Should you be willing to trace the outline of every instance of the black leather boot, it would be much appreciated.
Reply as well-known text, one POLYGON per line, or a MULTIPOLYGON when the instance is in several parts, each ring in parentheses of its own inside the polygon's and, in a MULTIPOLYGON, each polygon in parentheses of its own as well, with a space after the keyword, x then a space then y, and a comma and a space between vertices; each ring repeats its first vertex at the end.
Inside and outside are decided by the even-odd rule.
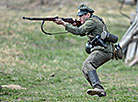
POLYGON ((101 84, 97 74, 96 70, 92 70, 88 72, 89 83, 91 83, 93 88, 94 89, 88 89, 87 92, 88 94, 94 96, 94 95, 98 95, 99 97, 106 96, 106 92, 104 90, 103 86, 101 84))

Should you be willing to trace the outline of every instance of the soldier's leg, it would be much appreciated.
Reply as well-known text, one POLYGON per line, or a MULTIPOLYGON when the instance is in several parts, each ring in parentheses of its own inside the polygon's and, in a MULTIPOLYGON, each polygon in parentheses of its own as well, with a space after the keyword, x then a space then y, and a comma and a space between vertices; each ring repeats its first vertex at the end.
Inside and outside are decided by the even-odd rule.
MULTIPOLYGON (((104 89, 102 85, 101 84, 96 71, 97 68, 106 62, 111 59, 112 55, 111 53, 106 53, 102 51, 93 51, 84 62, 83 65, 83 70, 82 70, 86 79, 87 79, 90 84, 94 89, 97 88, 102 90, 96 90, 98 91, 93 90, 91 90, 95 92, 92 93, 90 92, 91 95, 99 94, 100 97, 100 94, 104 89)), ((106 94, 105 92, 104 94, 106 94)))
MULTIPOLYGON (((88 69, 85 70, 84 66, 83 69, 84 69, 83 72, 87 80, 93 88, 94 89, 88 89, 87 92, 88 94, 93 95, 97 95, 101 97, 102 96, 106 96, 106 92, 104 90, 103 86, 102 86, 97 74, 96 70, 93 66, 93 69, 89 71, 88 72, 86 75, 85 71, 88 69)), ((92 68, 92 67, 91 66, 91 68, 92 68)))

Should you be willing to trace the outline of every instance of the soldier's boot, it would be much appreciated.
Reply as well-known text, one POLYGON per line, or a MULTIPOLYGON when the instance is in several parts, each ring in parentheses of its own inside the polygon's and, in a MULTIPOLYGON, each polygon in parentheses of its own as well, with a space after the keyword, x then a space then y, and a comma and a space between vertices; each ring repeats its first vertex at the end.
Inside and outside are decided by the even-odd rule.
POLYGON ((98 95, 99 97, 106 96, 106 93, 102 85, 101 84, 97 74, 96 70, 92 70, 88 72, 88 79, 87 79, 89 82, 91 86, 92 84, 93 89, 88 89, 87 92, 88 94, 94 96, 94 95, 98 95))

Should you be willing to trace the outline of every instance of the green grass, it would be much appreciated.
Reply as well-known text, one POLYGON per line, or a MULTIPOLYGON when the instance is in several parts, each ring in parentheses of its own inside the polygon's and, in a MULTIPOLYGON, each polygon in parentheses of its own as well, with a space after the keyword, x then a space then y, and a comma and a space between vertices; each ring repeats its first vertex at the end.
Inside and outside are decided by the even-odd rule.
MULTIPOLYGON (((40 22, 31 22, 20 19, 24 16, 46 15, 50 15, 55 16, 55 11, 49 12, 48 13, 41 11, 34 11, 18 10, 14 9, 6 8, 2 6, 0 12, 1 16, 0 23, 1 28, 0 29, 0 85, 8 85, 12 84, 19 85, 27 89, 26 90, 20 89, 14 89, 4 88, 0 89, 0 100, 3 102, 60 102, 117 102, 138 102, 138 77, 137 73, 138 71, 137 66, 129 67, 124 65, 123 61, 119 60, 112 60, 100 67, 97 71, 104 87, 107 93, 107 97, 100 98, 95 96, 93 97, 86 94, 86 89, 91 88, 90 86, 83 76, 83 74, 81 71, 82 64, 85 59, 88 55, 86 54, 84 49, 87 39, 86 37, 82 38, 83 37, 75 36, 70 34, 51 36, 45 35, 40 31, 40 22)), ((118 9, 115 5, 111 6, 112 2, 119 5, 116 1, 108 0, 108 3, 104 0, 94 1, 88 4, 92 6, 96 4, 97 14, 104 18, 108 27, 109 31, 116 34, 121 38, 129 26, 129 21, 125 19, 118 13, 118 9), (100 3, 104 3, 104 5, 100 3)), ((64 31, 64 28, 60 26, 58 28, 55 24, 47 23, 46 27, 47 31, 53 32, 60 31, 64 31)), ((58 12, 62 16, 70 16, 75 17, 75 9, 78 7, 73 7, 68 9, 68 13, 74 11, 74 13, 63 14, 65 9, 58 12)), ((127 8, 129 8, 130 12, 133 10, 133 8, 125 6, 127 8)), ((125 12, 129 12, 126 8, 125 12)))

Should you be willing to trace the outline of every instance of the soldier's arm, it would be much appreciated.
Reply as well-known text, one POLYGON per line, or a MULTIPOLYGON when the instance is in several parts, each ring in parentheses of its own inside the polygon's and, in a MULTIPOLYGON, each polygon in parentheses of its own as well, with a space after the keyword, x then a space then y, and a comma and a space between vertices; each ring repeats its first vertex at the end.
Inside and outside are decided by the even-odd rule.
POLYGON ((84 36, 82 35, 86 34, 91 31, 95 28, 95 25, 93 21, 91 20, 86 20, 84 24, 79 27, 74 26, 71 24, 67 24, 65 25, 65 29, 69 32, 74 33, 72 34, 77 35, 84 36))

